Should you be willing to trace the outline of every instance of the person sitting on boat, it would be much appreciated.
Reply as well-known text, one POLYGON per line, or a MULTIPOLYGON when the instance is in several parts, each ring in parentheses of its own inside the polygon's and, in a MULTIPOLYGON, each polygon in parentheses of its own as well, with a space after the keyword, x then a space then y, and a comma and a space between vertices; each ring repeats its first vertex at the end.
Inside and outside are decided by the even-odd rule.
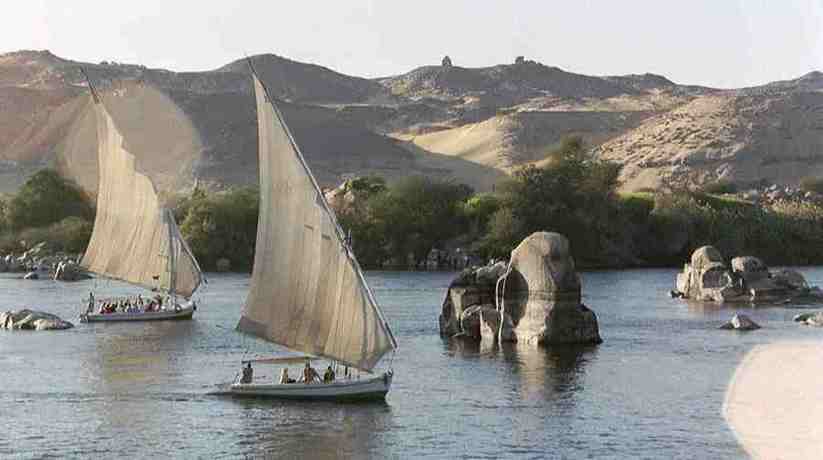
POLYGON ((247 384, 252 383, 253 377, 253 371, 252 366, 250 360, 242 370, 242 375, 240 383, 247 384))
POLYGON ((325 383, 332 383, 335 379, 335 373, 331 365, 329 365, 326 370, 324 374, 323 381, 325 383))
POLYGON ((286 384, 295 383, 295 380, 290 378, 288 373, 288 369, 284 367, 281 371, 280 379, 279 383, 282 384, 286 384))
POLYGON ((303 373, 303 383, 312 383, 319 380, 319 375, 315 369, 310 366, 310 362, 307 361, 304 368, 303 373))
POLYGON ((144 305, 144 302, 142 297, 139 293, 136 300, 136 305, 137 307, 142 309, 144 305))

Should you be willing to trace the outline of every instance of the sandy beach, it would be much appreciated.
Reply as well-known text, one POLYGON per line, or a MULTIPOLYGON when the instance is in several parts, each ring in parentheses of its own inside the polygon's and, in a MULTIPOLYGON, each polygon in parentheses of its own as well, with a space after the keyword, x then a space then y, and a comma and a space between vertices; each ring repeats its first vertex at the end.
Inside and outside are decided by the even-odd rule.
POLYGON ((736 371, 728 388, 723 407, 723 414, 741 445, 754 459, 823 459, 823 342, 813 341, 792 341, 756 346, 744 359, 736 371))

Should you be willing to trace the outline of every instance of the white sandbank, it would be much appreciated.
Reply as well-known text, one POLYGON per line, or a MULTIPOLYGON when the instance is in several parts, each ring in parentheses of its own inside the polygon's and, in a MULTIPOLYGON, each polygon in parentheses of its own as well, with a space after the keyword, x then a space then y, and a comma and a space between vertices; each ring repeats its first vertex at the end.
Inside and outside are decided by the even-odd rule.
POLYGON ((758 459, 823 459, 823 342, 781 342, 758 346, 748 353, 735 372, 727 390, 723 407, 723 414, 739 442, 749 455, 758 459))

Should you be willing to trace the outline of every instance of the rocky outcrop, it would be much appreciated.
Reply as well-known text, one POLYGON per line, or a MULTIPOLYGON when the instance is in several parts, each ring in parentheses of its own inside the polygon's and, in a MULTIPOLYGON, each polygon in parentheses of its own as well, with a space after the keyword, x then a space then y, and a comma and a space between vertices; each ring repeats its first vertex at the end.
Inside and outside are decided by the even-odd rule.
POLYGON ((801 324, 818 327, 823 327, 823 312, 814 312, 810 313, 806 313, 797 315, 793 318, 795 322, 800 322, 801 324))
POLYGON ((440 321, 440 334, 447 337, 459 336, 489 342, 515 342, 519 344, 544 346, 562 344, 601 343, 596 314, 581 303, 581 286, 567 238, 557 233, 537 232, 525 239, 512 253, 510 264, 499 262, 488 266, 466 270, 452 282, 444 301, 440 321))
POLYGON ((26 273, 24 279, 31 280, 54 279, 64 281, 77 281, 91 278, 78 263, 81 258, 80 254, 68 254, 50 251, 44 241, 31 247, 19 256, 9 254, 0 258, 0 272, 26 273))
POLYGON ((74 327, 72 323, 66 321, 55 315, 48 313, 26 309, 16 311, 8 311, 0 313, 0 329, 13 330, 57 330, 68 329, 74 327))
POLYGON ((731 330, 749 331, 754 330, 762 328, 750 318, 746 315, 739 314, 735 314, 731 320, 720 326, 720 329, 731 330))
POLYGON ((704 246, 694 251, 690 263, 685 264, 683 271, 677 275, 676 289, 672 291, 672 296, 700 301, 727 302, 762 302, 766 303, 785 302, 823 302, 823 291, 816 287, 810 287, 801 273, 793 270, 770 271, 763 261, 755 257, 749 256, 735 257, 728 266, 718 250, 712 246, 704 246))

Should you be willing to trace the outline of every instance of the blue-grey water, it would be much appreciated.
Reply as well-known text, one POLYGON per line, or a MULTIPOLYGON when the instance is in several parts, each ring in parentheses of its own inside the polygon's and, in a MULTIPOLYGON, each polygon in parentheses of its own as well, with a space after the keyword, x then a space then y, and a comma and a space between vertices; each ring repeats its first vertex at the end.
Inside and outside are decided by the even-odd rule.
MULTIPOLYGON (((272 354, 277 348, 233 331, 249 285, 247 275, 212 275, 193 321, 128 324, 80 324, 68 331, 0 332, 0 457, 193 458, 279 457, 334 458, 338 457, 405 458, 740 458, 745 456, 720 414, 727 382, 745 353, 755 345, 787 338, 823 338, 823 329, 804 328, 791 321, 796 308, 741 308, 765 328, 748 334, 716 329, 736 309, 690 305, 668 297, 675 270, 633 270, 583 273, 585 303, 597 312, 604 342, 601 346, 545 350, 483 349, 464 343, 449 343, 438 336, 437 317, 451 273, 370 272, 367 276, 396 334, 400 347, 394 360, 395 382, 385 404, 365 405, 238 400, 209 395, 213 384, 233 379, 243 355, 272 354)), ((83 297, 94 287, 98 295, 135 293, 125 284, 103 281, 72 283, 22 281, 11 275, 0 275, 0 310, 31 306, 75 320, 83 297)), ((814 285, 823 282, 823 268, 800 269, 814 285)))

